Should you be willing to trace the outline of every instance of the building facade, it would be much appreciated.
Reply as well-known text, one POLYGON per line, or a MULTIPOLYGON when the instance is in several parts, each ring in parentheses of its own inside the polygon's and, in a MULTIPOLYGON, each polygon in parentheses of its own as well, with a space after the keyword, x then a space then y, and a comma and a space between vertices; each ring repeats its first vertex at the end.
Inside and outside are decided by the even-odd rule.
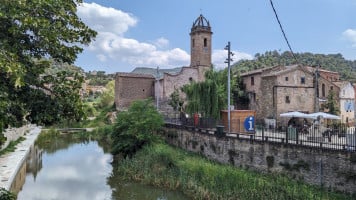
POLYGON ((117 109, 124 109, 130 106, 133 100, 145 99, 154 96, 154 85, 155 79, 152 75, 147 75, 131 73, 117 73, 115 81, 115 104, 117 109))
POLYGON ((339 98, 340 105, 339 103, 340 116, 343 123, 352 124, 356 121, 354 120, 355 112, 354 108, 355 100, 355 91, 353 87, 350 82, 342 81, 341 81, 336 82, 336 83, 340 89, 339 98))
POLYGON ((205 80, 204 73, 212 68, 211 60, 212 48, 212 35, 210 23, 203 15, 200 15, 193 23, 190 34, 191 59, 190 66, 172 69, 148 68, 136 68, 130 73, 117 73, 115 80, 115 103, 117 110, 125 110, 134 100, 150 98, 156 99, 157 105, 167 102, 171 95, 176 89, 179 90, 183 85, 188 84, 193 81, 199 82, 205 80))
POLYGON ((353 107, 349 102, 354 102, 354 91, 350 83, 345 85, 338 84, 339 77, 338 73, 307 66, 294 65, 290 66, 279 66, 268 68, 260 69, 241 74, 242 79, 249 97, 249 109, 256 110, 256 119, 262 122, 270 119, 275 120, 276 123, 285 125, 289 119, 279 117, 279 114, 292 111, 299 111, 305 113, 310 113, 317 112, 324 108, 330 93, 334 92, 335 96, 336 106, 341 108, 342 106, 347 104, 347 112, 342 111, 340 115, 342 122, 353 121, 355 113, 353 107))

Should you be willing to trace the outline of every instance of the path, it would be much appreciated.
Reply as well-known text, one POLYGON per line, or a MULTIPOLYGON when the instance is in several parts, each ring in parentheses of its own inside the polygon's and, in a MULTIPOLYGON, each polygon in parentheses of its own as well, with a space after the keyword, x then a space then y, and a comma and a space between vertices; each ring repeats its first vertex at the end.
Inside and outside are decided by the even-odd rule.
POLYGON ((30 131, 23 136, 26 139, 20 143, 16 146, 16 150, 13 152, 8 153, 4 155, 0 156, 0 188, 4 188, 8 190, 10 190, 11 185, 18 171, 22 165, 26 158, 28 153, 29 153, 30 148, 34 143, 41 131, 41 127, 38 127, 33 125, 30 129, 30 131))

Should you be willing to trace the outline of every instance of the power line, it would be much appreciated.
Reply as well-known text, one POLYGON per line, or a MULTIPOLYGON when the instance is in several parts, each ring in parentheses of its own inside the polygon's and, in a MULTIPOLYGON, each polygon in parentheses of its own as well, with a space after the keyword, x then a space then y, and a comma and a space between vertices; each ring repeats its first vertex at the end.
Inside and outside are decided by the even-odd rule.
POLYGON ((278 16, 273 4, 272 0, 270 0, 270 3, 274 12, 274 13, 279 25, 285 40, 291 52, 291 53, 297 64, 299 63, 297 58, 294 53, 288 40, 284 31, 281 23, 278 16))

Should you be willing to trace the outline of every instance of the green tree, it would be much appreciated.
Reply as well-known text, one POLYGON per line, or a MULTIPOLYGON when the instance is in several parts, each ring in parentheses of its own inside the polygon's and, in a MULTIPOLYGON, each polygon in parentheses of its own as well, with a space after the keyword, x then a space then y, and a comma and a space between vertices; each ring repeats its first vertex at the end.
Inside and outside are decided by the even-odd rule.
POLYGON ((155 141, 156 137, 155 133, 160 129, 164 122, 162 115, 158 113, 152 102, 149 98, 148 100, 140 100, 133 102, 128 111, 118 112, 117 119, 112 136, 113 140, 113 153, 116 154, 122 153, 125 156, 131 156, 145 145, 150 144, 155 141))
MULTIPOLYGON (((206 72, 204 82, 193 82, 189 84, 183 86, 182 91, 186 94, 187 102, 186 111, 191 114, 196 113, 200 113, 206 117, 211 117, 220 118, 220 110, 226 109, 227 105, 227 70, 215 71, 213 69, 206 72)), ((236 80, 231 77, 231 88, 235 88, 236 84, 236 80)))
MULTIPOLYGON (((0 6, 0 79, 1 83, 0 102, 1 106, 4 107, 5 112, 0 112, 0 119, 6 128, 8 124, 20 122, 24 116, 33 111, 27 109, 30 102, 28 98, 24 98, 24 89, 34 88, 38 89, 45 88, 40 77, 51 65, 51 60, 57 62, 70 64, 74 62, 78 53, 82 52, 81 44, 88 45, 96 35, 96 32, 92 30, 83 23, 76 14, 77 5, 83 2, 80 0, 34 0, 30 1, 22 0, 2 0, 0 6)), ((52 102, 47 99, 48 97, 42 94, 32 94, 31 97, 44 98, 44 103, 52 102)), ((75 105, 78 101, 70 101, 75 105)))
POLYGON ((0 70, 10 76, 15 85, 19 86, 24 84, 24 76, 29 72, 34 71, 34 67, 43 72, 43 64, 34 62, 34 58, 39 60, 45 57, 53 58, 55 60, 71 63, 75 61, 78 53, 82 52, 81 44, 89 44, 94 36, 96 36, 96 32, 88 28, 80 19, 76 14, 77 5, 83 2, 80 0, 50 0, 46 1, 40 0, 34 0, 30 1, 20 0, 16 1, 10 0, 3 0, 0 5, 0 21, 2 25, 0 28, 0 42, 1 46, 0 53, 0 70))
POLYGON ((108 82, 105 87, 107 89, 100 95, 99 106, 100 108, 109 107, 107 106, 112 106, 114 102, 115 88, 115 81, 113 80, 109 82, 108 82))
POLYGON ((241 78, 239 73, 238 73, 235 80, 236 82, 235 88, 234 86, 232 89, 232 90, 234 101, 234 105, 239 109, 248 109, 249 98, 246 92, 245 86, 243 83, 243 79, 241 78))
POLYGON ((331 114, 338 115, 340 113, 340 109, 339 108, 336 100, 334 91, 330 91, 328 95, 326 105, 325 103, 322 107, 323 110, 327 110, 327 112, 331 114))
POLYGON ((49 125, 63 121, 71 122, 74 121, 78 121, 85 118, 84 104, 80 95, 82 84, 84 80, 83 76, 77 73, 73 74, 67 71, 60 71, 55 75, 46 75, 42 77, 41 81, 44 87, 40 88, 24 86, 17 89, 17 98, 22 99, 24 102, 26 98, 32 99, 24 105, 25 109, 29 111, 27 119, 33 123, 44 125, 49 125))
POLYGON ((182 105, 183 107, 184 101, 180 98, 179 94, 179 90, 177 89, 175 89, 173 93, 170 95, 170 99, 168 103, 174 110, 175 111, 181 111, 182 109, 182 105))

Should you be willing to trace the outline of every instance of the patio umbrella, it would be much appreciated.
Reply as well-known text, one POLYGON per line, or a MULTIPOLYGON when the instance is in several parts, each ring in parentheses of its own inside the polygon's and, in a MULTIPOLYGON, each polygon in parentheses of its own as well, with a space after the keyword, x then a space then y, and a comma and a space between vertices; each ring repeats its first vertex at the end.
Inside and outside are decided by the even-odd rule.
POLYGON ((340 120, 341 118, 339 116, 323 112, 318 112, 314 113, 308 114, 308 116, 313 117, 316 119, 319 115, 320 116, 325 119, 336 119, 340 120))
POLYGON ((289 117, 304 118, 310 118, 312 117, 307 115, 309 114, 305 114, 301 112, 295 111, 291 111, 293 112, 282 113, 281 112, 280 117, 289 117))

